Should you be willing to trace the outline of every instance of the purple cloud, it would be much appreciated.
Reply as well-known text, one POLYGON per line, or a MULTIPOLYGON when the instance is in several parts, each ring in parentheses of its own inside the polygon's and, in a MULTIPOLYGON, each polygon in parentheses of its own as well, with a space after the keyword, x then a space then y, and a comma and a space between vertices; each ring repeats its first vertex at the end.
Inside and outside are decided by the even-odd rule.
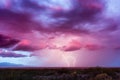
POLYGON ((62 47, 62 50, 65 51, 73 51, 80 50, 83 46, 80 41, 76 40, 73 40, 66 45, 62 47))
POLYGON ((35 46, 25 45, 27 46, 23 45, 20 45, 13 50, 18 50, 22 51, 20 50, 25 51, 34 51, 42 49, 40 48, 35 46))
POLYGON ((115 46, 115 50, 120 50, 120 46, 116 47, 115 46))
MULTIPOLYGON (((12 31, 17 30, 21 32, 28 32, 34 30, 49 32, 50 31, 71 32, 77 33, 75 32, 84 33, 89 32, 89 30, 84 28, 85 27, 80 26, 80 24, 88 22, 90 23, 92 22, 96 22, 96 17, 97 19, 99 18, 98 14, 102 14, 101 13, 103 10, 104 6, 103 2, 102 2, 98 0, 94 1, 94 0, 85 1, 81 0, 80 1, 74 0, 76 1, 71 0, 67 1, 69 4, 70 5, 63 4, 64 2, 65 1, 61 0, 54 2, 56 1, 48 1, 46 0, 38 1, 26 0, 28 1, 21 0, 19 1, 11 0, 9 3, 11 7, 10 6, 7 10, 4 4, 4 8, 0 9, 0 15, 1 19, 0 20, 1 24, 6 24, 7 28, 7 29, 14 30, 12 31), (62 10, 57 9, 59 10, 54 9, 54 7, 60 7, 61 9, 62 10), (69 8, 69 10, 66 10, 66 8, 69 8), (54 4, 58 4, 59 5, 54 5, 54 4), (65 12, 64 10, 65 8, 65 12), (14 4, 15 3, 17 4, 14 4), (73 4, 74 3, 76 4, 73 4)), ((0 26, 4 29, 3 27, 5 27, 0 26)))
POLYGON ((16 39, 12 39, 11 37, 0 34, 0 47, 4 47, 5 49, 5 47, 9 47, 18 43, 20 41, 16 39))
POLYGON ((21 57, 27 57, 27 55, 20 54, 20 51, 19 54, 14 51, 12 51, 8 49, 0 49, 0 57, 16 57, 14 58, 21 57))
POLYGON ((106 48, 106 47, 100 45, 94 44, 87 44, 87 46, 86 44, 84 48, 86 48, 86 49, 91 51, 100 50, 106 48))

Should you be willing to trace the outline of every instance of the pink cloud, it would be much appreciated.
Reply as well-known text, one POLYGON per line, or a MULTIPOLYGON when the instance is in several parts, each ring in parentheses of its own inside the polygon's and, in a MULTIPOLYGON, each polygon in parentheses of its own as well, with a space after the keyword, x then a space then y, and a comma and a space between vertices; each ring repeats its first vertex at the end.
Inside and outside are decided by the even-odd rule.
POLYGON ((75 51, 81 49, 82 45, 81 45, 80 41, 76 40, 72 40, 71 42, 66 45, 62 47, 62 50, 67 51, 75 51))
POLYGON ((86 44, 84 48, 85 48, 92 51, 96 50, 100 50, 104 48, 103 46, 96 44, 86 44))

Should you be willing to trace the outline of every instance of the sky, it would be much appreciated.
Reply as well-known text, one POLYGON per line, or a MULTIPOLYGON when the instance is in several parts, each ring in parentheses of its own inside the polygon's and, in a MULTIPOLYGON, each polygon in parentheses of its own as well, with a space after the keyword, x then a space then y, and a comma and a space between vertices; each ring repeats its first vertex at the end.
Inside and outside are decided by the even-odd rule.
POLYGON ((105 67, 120 67, 120 12, 119 8, 120 2, 120 0, 0 0, 0 67, 94 67, 98 66, 105 67))

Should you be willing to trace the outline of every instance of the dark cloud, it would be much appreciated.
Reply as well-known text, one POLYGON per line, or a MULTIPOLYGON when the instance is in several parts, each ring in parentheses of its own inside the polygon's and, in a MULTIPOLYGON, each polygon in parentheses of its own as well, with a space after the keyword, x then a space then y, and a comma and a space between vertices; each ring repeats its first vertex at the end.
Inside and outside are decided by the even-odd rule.
POLYGON ((4 29, 2 30, 6 30, 9 31, 7 30, 12 31, 18 32, 16 31, 23 32, 30 32, 33 28, 33 30, 36 29, 37 24, 33 21, 31 19, 29 15, 30 14, 23 13, 19 13, 11 11, 7 9, 0 9, 0 14, 1 12, 0 17, 0 24, 4 24, 0 26, 0 28, 4 29))
POLYGON ((114 49, 116 50, 120 50, 120 46, 116 47, 114 49))
POLYGON ((88 50, 92 51, 104 49, 106 47, 96 44, 87 44, 87 46, 86 44, 84 48, 86 48, 88 50))
POLYGON ((22 40, 15 39, 11 37, 2 34, 0 34, 0 48, 10 48, 11 49, 11 47, 14 47, 14 48, 12 48, 13 50, 18 50, 21 51, 22 50, 22 51, 35 51, 35 50, 39 50, 40 48, 36 47, 36 46, 32 46, 24 42, 23 44, 21 43, 22 40), (17 45, 18 44, 18 45, 17 45), (15 47, 14 46, 15 46, 15 47))
POLYGON ((66 9, 64 12, 64 6, 68 6, 64 4, 63 5, 64 1, 63 1, 60 6, 59 4, 58 7, 61 7, 61 10, 57 10, 53 8, 52 8, 48 5, 53 5, 51 6, 55 7, 54 2, 55 1, 50 1, 44 0, 46 1, 42 0, 43 1, 21 0, 19 1, 11 0, 10 5, 11 3, 11 7, 7 9, 3 8, 4 9, 0 9, 0 13, 1 20, 0 18, 0 23, 8 25, 10 30, 17 30, 21 32, 28 32, 34 30, 44 31, 47 32, 52 31, 69 32, 76 32, 83 33, 90 32, 86 29, 85 29, 81 26, 80 25, 78 30, 78 27, 76 30, 75 26, 79 26, 77 25, 86 22, 94 22, 99 18, 98 14, 99 14, 103 11, 104 7, 104 3, 98 0, 91 0, 87 1, 81 0, 77 0, 73 1, 71 0, 68 2, 72 5, 67 8, 71 9, 67 11, 66 9), (71 7, 72 6, 72 9, 71 7))
MULTIPOLYGON (((74 10, 73 8, 72 10, 67 12, 63 12, 57 13, 57 12, 53 14, 50 14, 54 17, 50 17, 56 20, 57 21, 59 21, 55 23, 52 25, 56 24, 55 25, 60 23, 61 22, 63 23, 59 25, 56 25, 58 26, 54 28, 55 30, 67 32, 76 32, 83 33, 87 33, 90 31, 84 28, 85 27, 78 25, 80 24, 90 22, 88 23, 95 22, 96 22, 100 19, 97 19, 101 16, 99 16, 103 9, 102 6, 103 8, 103 4, 99 2, 92 2, 94 1, 90 2, 87 2, 87 5, 86 2, 87 1, 82 1, 82 0, 78 2, 77 5, 74 6, 74 10), (63 22, 58 20, 60 19, 58 18, 62 18, 61 17, 67 20, 64 21, 63 19, 63 22), (96 7, 98 6, 97 5, 102 7, 100 8, 101 7, 96 7), (78 26, 78 28, 75 27, 78 26)), ((46 16, 48 16, 47 14, 46 16)))
POLYGON ((19 45, 19 46, 14 49, 14 50, 27 51, 33 51, 40 50, 40 48, 35 46, 29 46, 31 45, 26 46, 22 45, 19 45))
POLYGON ((2 57, 12 57, 16 58, 21 57, 28 57, 25 55, 21 54, 17 54, 14 52, 1 52, 0 55, 2 57))
POLYGON ((20 41, 16 39, 12 39, 11 37, 0 34, 0 45, 1 49, 2 47, 6 48, 4 47, 9 47, 14 45, 18 43, 20 41))
POLYGON ((78 46, 70 46, 68 47, 64 47, 64 49, 62 50, 67 51, 73 51, 80 50, 82 48, 78 46))
MULTIPOLYGON (((36 10, 45 9, 45 7, 40 5, 34 1, 28 0, 21 0, 21 7, 29 10, 36 10)), ((19 3, 18 2, 18 4, 19 4, 19 3)))
POLYGON ((118 29, 119 25, 113 18, 106 19, 106 17, 102 14, 104 13, 107 6, 106 2, 103 0, 69 0, 68 3, 69 3, 68 5, 64 4, 66 1, 61 0, 61 2, 52 1, 44 0, 39 1, 35 0, 36 1, 29 0, 25 1, 27 0, 12 0, 9 2, 10 6, 9 8, 6 8, 5 5, 0 8, 0 29, 18 32, 30 32, 34 30, 36 30, 42 32, 61 32, 65 33, 66 32, 75 33, 79 33, 90 34, 92 28, 92 31, 95 31, 99 29, 100 27, 100 32, 102 31, 106 32, 115 31, 118 29), (84 26, 88 24, 89 24, 88 27, 84 26), (94 24, 95 28, 94 29, 92 24, 94 24), (69 10, 66 10, 66 6, 67 8, 69 10), (57 4, 59 5, 54 5, 57 4), (100 22, 102 23, 99 23, 100 22), (100 26, 101 25, 103 26, 100 26))
POLYGON ((82 43, 81 45, 80 41, 76 40, 73 40, 65 46, 62 47, 62 50, 65 51, 73 51, 80 50, 82 47, 82 43))

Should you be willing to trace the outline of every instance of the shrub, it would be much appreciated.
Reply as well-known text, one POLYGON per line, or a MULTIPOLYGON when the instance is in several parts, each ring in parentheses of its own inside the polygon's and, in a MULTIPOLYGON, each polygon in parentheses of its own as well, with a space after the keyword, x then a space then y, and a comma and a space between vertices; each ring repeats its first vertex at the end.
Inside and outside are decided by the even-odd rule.
POLYGON ((96 75, 97 76, 93 79, 96 80, 112 80, 112 77, 105 73, 100 74, 96 75))

